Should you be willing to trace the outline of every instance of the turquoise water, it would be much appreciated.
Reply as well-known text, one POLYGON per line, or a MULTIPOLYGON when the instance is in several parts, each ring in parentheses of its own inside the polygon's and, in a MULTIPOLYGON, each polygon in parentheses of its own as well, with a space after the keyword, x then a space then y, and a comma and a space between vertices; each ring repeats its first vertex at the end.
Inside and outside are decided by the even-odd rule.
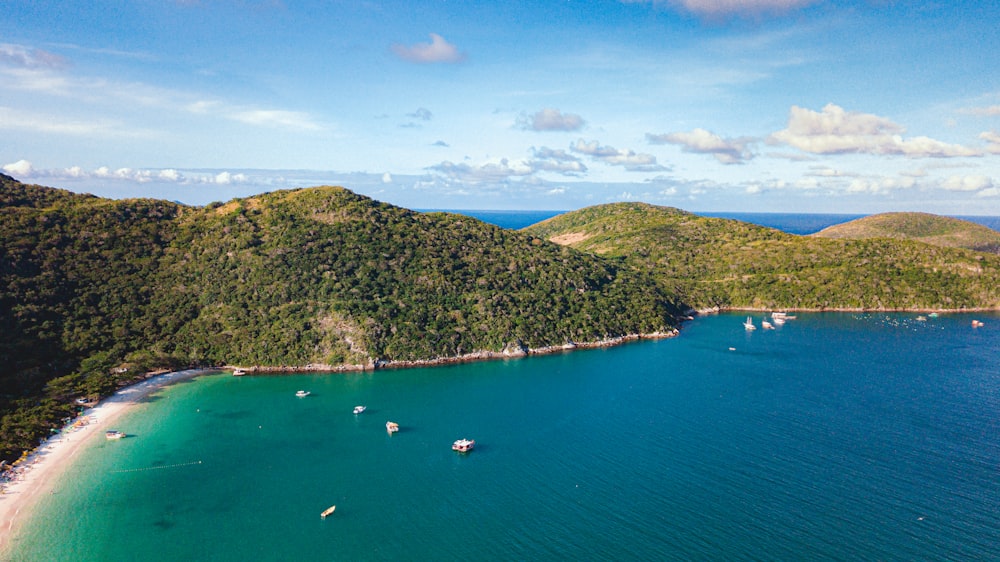
POLYGON ((15 540, 15 560, 452 560, 465 559, 986 560, 1000 557, 1000 315, 977 315, 987 326, 972 330, 969 315, 947 315, 919 323, 912 314, 809 314, 772 331, 744 332, 743 315, 710 316, 686 324, 678 338, 536 358, 368 374, 253 377, 207 376, 170 387, 118 425, 132 437, 117 442, 95 441, 15 540), (452 452, 450 442, 465 437, 478 441, 468 456, 452 452), (390 419, 402 425, 399 434, 387 436, 383 424, 390 419), (336 503, 337 513, 322 521, 319 512, 336 503), (368 412, 354 417, 355 404, 367 404, 368 412), (293 395, 299 388, 313 393, 302 400, 293 395))

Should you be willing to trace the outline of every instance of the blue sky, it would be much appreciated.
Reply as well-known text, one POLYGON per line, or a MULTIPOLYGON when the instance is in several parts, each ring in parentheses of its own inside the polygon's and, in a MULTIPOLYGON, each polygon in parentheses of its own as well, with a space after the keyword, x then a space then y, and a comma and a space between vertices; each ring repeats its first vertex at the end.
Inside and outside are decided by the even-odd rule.
POLYGON ((286 188, 333 184, 409 208, 566 210, 615 201, 641 201, 699 211, 848 212, 924 211, 946 214, 1000 216, 1000 3, 982 2, 767 0, 627 0, 540 2, 452 1, 132 0, 83 2, 3 0, 0 23, 0 168, 19 180, 111 197, 153 197, 200 204, 286 188))

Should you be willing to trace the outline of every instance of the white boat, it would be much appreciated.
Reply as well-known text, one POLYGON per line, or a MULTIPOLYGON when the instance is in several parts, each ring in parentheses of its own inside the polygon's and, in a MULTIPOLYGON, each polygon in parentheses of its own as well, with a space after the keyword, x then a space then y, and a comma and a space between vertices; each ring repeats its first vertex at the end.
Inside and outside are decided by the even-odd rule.
POLYGON ((784 316, 778 316, 776 317, 772 317, 772 322, 776 325, 781 326, 779 325, 784 325, 786 320, 784 316))
POLYGON ((774 319, 781 318, 786 320, 790 319, 794 319, 797 317, 793 315, 789 315, 785 312, 772 312, 772 319, 774 319))
POLYGON ((311 393, 310 391, 300 390, 295 393, 296 396, 301 398, 309 396, 311 393))
POLYGON ((475 444, 475 440, 462 439, 458 439, 453 444, 452 449, 459 452, 469 452, 474 448, 475 444))
POLYGON ((246 370, 239 368, 233 370, 233 376, 242 376, 246 374, 246 370))
POLYGON ((355 414, 359 414, 363 413, 366 409, 366 406, 360 405, 354 407, 353 412, 355 414))
POLYGON ((770 322, 766 320, 762 320, 762 328, 765 329, 774 329, 774 327, 771 322, 770 322))
POLYGON ((747 331, 751 331, 756 329, 755 325, 753 324, 752 319, 749 315, 744 323, 744 326, 747 331))
POLYGON ((399 431, 399 425, 396 423, 391 421, 387 421, 386 424, 386 428, 388 433, 391 434, 399 431))
POLYGON ((327 516, 333 514, 336 508, 336 504, 328 508, 322 512, 321 513, 321 518, 325 519, 327 516))
POLYGON ((105 435, 107 440, 115 440, 125 438, 126 434, 123 432, 115 430, 108 430, 105 435))
POLYGON ((980 321, 976 320, 972 320, 971 325, 974 328, 983 327, 984 323, 980 321))

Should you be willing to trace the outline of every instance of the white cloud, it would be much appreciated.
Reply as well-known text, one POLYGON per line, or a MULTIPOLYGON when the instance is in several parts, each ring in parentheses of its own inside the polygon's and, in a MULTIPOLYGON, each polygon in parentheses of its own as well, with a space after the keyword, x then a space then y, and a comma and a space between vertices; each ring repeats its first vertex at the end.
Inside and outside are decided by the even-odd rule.
POLYGON ((545 108, 530 116, 522 114, 517 120, 516 125, 519 129, 538 131, 575 131, 579 130, 584 126, 585 122, 581 116, 570 113, 562 113, 560 110, 552 108, 545 108))
POLYGON ((576 152, 590 156, 609 165, 623 166, 627 171, 662 171, 667 169, 658 164, 655 156, 649 154, 637 153, 631 150, 620 150, 610 146, 602 146, 596 141, 587 142, 582 139, 579 139, 569 147, 571 151, 576 152))
POLYGON ((578 158, 568 153, 564 150, 545 147, 533 149, 534 159, 528 162, 530 166, 537 171, 555 172, 563 175, 574 176, 580 175, 587 171, 585 164, 578 158))
POLYGON ((522 162, 512 162, 505 158, 497 161, 477 165, 473 165, 461 163, 457 164, 447 161, 428 168, 452 180, 474 184, 489 182, 502 182, 514 177, 522 177, 529 176, 534 173, 534 168, 522 162))
POLYGON ((980 134, 979 138, 986 141, 988 145, 986 150, 993 154, 1000 154, 1000 135, 995 131, 988 131, 980 134))
POLYGON ((1000 116, 1000 105, 993 105, 991 106, 966 108, 959 111, 962 113, 978 116, 1000 116))
POLYGON ((4 165, 3 170, 7 173, 20 178, 24 178, 31 177, 34 171, 31 162, 23 159, 13 163, 4 165))
POLYGON ((689 132, 679 132, 657 135, 646 133, 646 139, 653 144, 676 144, 681 146, 683 151, 693 153, 710 154, 723 164, 741 164, 753 157, 752 153, 747 147, 752 140, 748 138, 730 139, 725 139, 704 129, 696 128, 689 132))
POLYGON ((667 4, 679 7, 696 15, 712 18, 726 17, 732 15, 751 16, 772 13, 783 13, 815 3, 820 0, 622 0, 627 3, 640 3, 667 4))
POLYGON ((301 130, 318 130, 322 128, 314 122, 308 114, 301 112, 278 110, 269 110, 255 109, 235 112, 231 114, 231 119, 253 125, 269 126, 301 130))
POLYGON ((993 182, 988 176, 980 175, 966 175, 962 176, 950 176, 941 182, 941 188, 950 191, 956 191, 965 192, 978 191, 993 187, 993 182))
POLYGON ((977 197, 1000 197, 1000 187, 994 187, 985 189, 977 193, 977 197))
POLYGON ((0 64, 8 66, 30 69, 60 69, 67 65, 66 59, 59 55, 47 51, 14 44, 0 43, 0 64))
POLYGON ((430 33, 431 43, 419 43, 409 47, 397 44, 392 46, 393 52, 402 59, 411 62, 424 64, 429 63, 456 63, 464 61, 466 57, 464 53, 460 53, 456 46, 447 42, 444 38, 437 34, 430 33))
POLYGON ((915 158, 924 157, 948 157, 981 156, 982 151, 959 145, 946 143, 923 136, 905 139, 899 135, 905 131, 903 127, 886 118, 858 112, 849 112, 834 104, 828 104, 819 112, 792 105, 787 128, 771 135, 769 142, 786 144, 807 152, 817 154, 850 154, 897 155, 915 158))

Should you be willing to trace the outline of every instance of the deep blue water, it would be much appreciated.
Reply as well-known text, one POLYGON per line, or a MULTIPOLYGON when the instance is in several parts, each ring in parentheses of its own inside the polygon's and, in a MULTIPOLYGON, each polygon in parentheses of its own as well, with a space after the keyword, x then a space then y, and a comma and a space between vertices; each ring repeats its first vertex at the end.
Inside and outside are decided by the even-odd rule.
MULTIPOLYGON (((832 225, 844 223, 867 215, 861 214, 820 214, 798 213, 751 213, 729 212, 700 212, 695 214, 703 216, 733 219, 781 230, 788 233, 801 235, 812 234, 832 225)), ((449 212, 467 215, 489 223, 510 229, 524 228, 565 212, 566 211, 505 211, 483 210, 454 210, 449 212)), ((1000 217, 982 216, 956 216, 959 218, 980 224, 1000 231, 1000 217)))
POLYGON ((919 323, 912 314, 826 314, 802 315, 776 330, 744 332, 741 315, 709 316, 687 323, 678 338, 527 359, 361 374, 252 377, 207 376, 169 388, 119 424, 132 437, 118 442, 99 441, 83 455, 15 542, 15 560, 674 560, 998 560, 1000 547, 1000 315, 978 315, 987 325, 973 330, 970 315, 945 315, 919 323), (478 448, 466 456, 449 450, 452 440, 474 438, 478 448), (402 424, 394 437, 383 430, 387 418, 402 424), (318 513, 335 503, 335 515, 322 521, 318 513), (356 403, 369 406, 360 417, 350 413, 356 403), (313 391, 307 399, 293 397, 298 388, 313 391))

